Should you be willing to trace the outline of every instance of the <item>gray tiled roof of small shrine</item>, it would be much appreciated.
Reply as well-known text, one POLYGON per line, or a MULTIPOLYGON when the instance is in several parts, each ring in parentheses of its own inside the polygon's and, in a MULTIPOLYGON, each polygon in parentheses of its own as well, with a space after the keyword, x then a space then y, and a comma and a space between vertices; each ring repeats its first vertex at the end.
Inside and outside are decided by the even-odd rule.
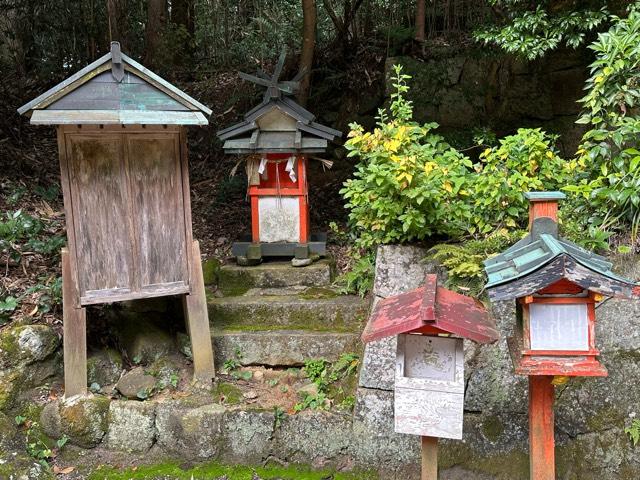
POLYGON ((273 74, 269 76, 263 72, 259 72, 257 76, 240 73, 240 77, 267 88, 262 102, 246 113, 241 122, 217 132, 219 138, 225 142, 223 147, 226 152, 233 153, 276 151, 288 152, 293 150, 307 152, 323 152, 329 142, 341 136, 341 132, 321 124, 315 121, 316 117, 288 96, 294 93, 300 87, 297 79, 290 81, 279 81, 284 62, 284 53, 280 58, 273 74), (296 121, 296 131, 261 131, 257 122, 258 119, 275 108, 279 110, 296 121))
POLYGON ((567 255, 586 268, 614 280, 626 283, 633 283, 628 280, 616 274, 611 269, 613 264, 601 256, 586 250, 574 243, 559 237, 553 231, 553 227, 550 228, 549 223, 556 223, 549 219, 541 218, 535 220, 532 232, 502 253, 485 261, 484 265, 488 278, 487 289, 527 276, 531 273, 548 264, 561 255, 567 255))

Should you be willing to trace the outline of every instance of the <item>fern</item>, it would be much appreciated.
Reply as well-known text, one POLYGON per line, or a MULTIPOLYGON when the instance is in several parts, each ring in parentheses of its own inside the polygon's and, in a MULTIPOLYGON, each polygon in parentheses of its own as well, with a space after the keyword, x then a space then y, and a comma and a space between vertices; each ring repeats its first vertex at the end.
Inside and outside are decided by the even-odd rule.
POLYGON ((462 243, 450 244, 438 244, 430 249, 431 258, 436 260, 446 268, 449 275, 446 283, 447 287, 476 296, 481 295, 486 279, 483 263, 484 260, 499 253, 519 239, 524 235, 524 231, 517 231, 509 232, 505 230, 501 230, 482 240, 470 240, 462 243))
POLYGON ((625 432, 629 437, 635 447, 640 441, 640 419, 634 419, 629 427, 625 428, 625 432))

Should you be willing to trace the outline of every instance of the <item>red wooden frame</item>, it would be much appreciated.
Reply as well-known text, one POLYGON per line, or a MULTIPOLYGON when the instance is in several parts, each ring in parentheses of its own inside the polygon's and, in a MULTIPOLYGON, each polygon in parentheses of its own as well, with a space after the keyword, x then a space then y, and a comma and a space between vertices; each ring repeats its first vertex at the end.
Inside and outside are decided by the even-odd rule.
MULTIPOLYGON (((276 164, 268 161, 267 166, 268 180, 260 179, 260 185, 250 186, 248 193, 250 197, 251 204, 252 226, 252 240, 255 244, 260 242, 259 216, 258 199, 262 196, 281 196, 298 197, 299 201, 299 206, 300 234, 299 243, 307 243, 309 240, 309 232, 310 228, 308 208, 308 189, 306 173, 306 156, 296 156, 297 181, 293 183, 284 171, 271 166, 276 164), (276 173, 280 174, 280 188, 277 188, 274 180, 276 173)), ((284 160, 296 154, 290 153, 266 154, 267 160, 284 160)))
POLYGON ((600 300, 600 296, 592 292, 588 292, 587 296, 557 296, 561 295, 578 295, 584 291, 581 287, 566 280, 561 280, 534 295, 518 299, 522 314, 521 325, 521 331, 516 332, 516 336, 508 341, 517 374, 531 375, 568 376, 607 376, 607 370, 596 358, 599 353, 595 345, 595 304, 600 300), (541 304, 586 304, 587 308, 588 330, 588 350, 531 350, 529 320, 529 306, 534 303, 541 304))

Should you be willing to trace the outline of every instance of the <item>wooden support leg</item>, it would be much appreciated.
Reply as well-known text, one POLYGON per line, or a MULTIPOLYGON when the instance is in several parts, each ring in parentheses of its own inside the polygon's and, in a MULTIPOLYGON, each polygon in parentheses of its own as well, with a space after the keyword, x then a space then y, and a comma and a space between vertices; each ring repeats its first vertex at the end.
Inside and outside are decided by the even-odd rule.
POLYGON ((86 394, 87 390, 86 334, 86 309, 79 306, 79 294, 73 273, 71 269, 69 254, 67 249, 63 247, 62 252, 63 310, 63 342, 64 364, 65 397, 86 394))
POLYGON ((529 434, 530 450, 530 480, 555 480, 554 407, 554 387, 552 383, 553 376, 529 376, 529 420, 530 430, 529 434))
POLYGON ((194 370, 194 380, 208 384, 215 376, 213 351, 204 285, 201 261, 199 243, 194 240, 192 248, 191 289, 191 293, 185 296, 183 300, 184 311, 192 347, 194 370))
POLYGON ((434 437, 422 436, 421 439, 422 450, 421 461, 421 480, 437 480, 438 476, 438 439, 434 437))

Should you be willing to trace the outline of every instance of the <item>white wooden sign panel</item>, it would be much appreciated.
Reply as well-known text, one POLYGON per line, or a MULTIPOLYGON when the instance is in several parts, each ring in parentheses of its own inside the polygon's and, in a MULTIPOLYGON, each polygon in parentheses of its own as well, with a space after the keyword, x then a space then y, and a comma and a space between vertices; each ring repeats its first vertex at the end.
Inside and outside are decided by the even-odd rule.
POLYGON ((267 196, 258 198, 259 230, 260 242, 299 242, 300 236, 300 210, 298 197, 274 196, 267 196))
POLYGON ((576 350, 580 351, 589 349, 587 304, 549 304, 531 303, 529 307, 530 338, 532 350, 576 350))
POLYGON ((395 432, 402 433, 456 439, 462 439, 464 392, 464 360, 462 339, 406 334, 398 336, 395 387, 395 432))

